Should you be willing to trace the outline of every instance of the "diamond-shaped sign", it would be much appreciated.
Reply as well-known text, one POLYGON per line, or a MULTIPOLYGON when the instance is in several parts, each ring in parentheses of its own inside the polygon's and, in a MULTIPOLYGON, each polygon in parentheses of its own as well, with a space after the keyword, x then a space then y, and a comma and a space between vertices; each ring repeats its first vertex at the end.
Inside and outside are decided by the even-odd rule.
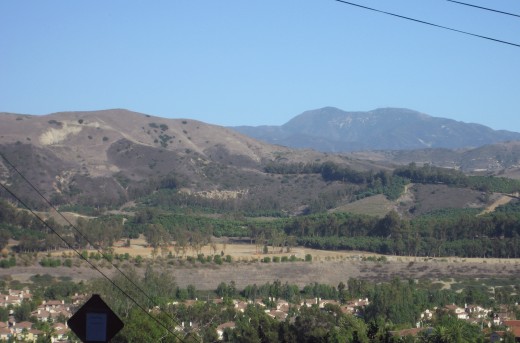
POLYGON ((66 322, 70 328, 78 337, 83 343, 98 343, 102 342, 107 343, 123 328, 124 324, 119 318, 100 297, 99 295, 95 294, 66 322))

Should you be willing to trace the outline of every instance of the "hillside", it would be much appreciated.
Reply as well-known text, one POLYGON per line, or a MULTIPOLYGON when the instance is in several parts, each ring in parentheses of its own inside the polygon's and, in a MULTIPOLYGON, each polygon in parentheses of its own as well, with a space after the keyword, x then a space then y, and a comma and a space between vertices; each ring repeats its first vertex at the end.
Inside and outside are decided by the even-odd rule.
MULTIPOLYGON (((169 209, 191 207, 206 211, 222 213, 241 211, 250 215, 286 216, 334 210, 370 214, 368 209, 381 217, 393 208, 407 217, 414 208, 419 214, 445 207, 462 208, 483 208, 489 205, 490 198, 482 199, 478 190, 459 187, 457 192, 438 192, 444 196, 429 197, 430 201, 420 201, 420 197, 408 197, 405 201, 396 199, 403 190, 402 179, 390 177, 392 172, 397 166, 415 162, 419 165, 428 164, 466 171, 488 172, 514 176, 519 165, 520 143, 514 142, 494 144, 474 149, 447 150, 443 149, 356 152, 345 154, 332 154, 303 149, 295 149, 264 143, 229 129, 188 119, 169 119, 119 109, 101 111, 56 113, 43 116, 0 113, 0 147, 3 155, 54 205, 70 210, 89 208, 96 211, 115 210, 132 201, 169 209)), ((43 210, 49 206, 5 160, 0 161, 0 178, 30 205, 43 210)), ((290 124, 304 131, 313 127, 304 125, 306 117, 314 117, 311 112, 290 124)))
MULTIPOLYGON (((381 167, 367 161, 358 162, 339 156, 333 156, 309 150, 296 150, 260 142, 229 129, 188 119, 166 119, 124 110, 107 110, 88 112, 66 112, 40 116, 0 113, 0 145, 2 153, 13 163, 24 176, 55 204, 76 204, 101 207, 115 207, 159 189, 177 189, 188 196, 216 202, 240 198, 244 202, 259 204, 269 210, 273 208, 293 211, 309 202, 309 194, 320 194, 337 193, 338 184, 324 182, 313 174, 304 179, 297 177, 285 177, 264 173, 264 165, 270 161, 286 162, 331 161, 348 164, 360 170, 377 169, 381 167), (305 192, 293 185, 305 184, 305 192)), ((29 203, 38 208, 47 206, 4 161, 0 161, 0 176, 3 182, 8 182, 16 192, 28 198, 29 203)))
MULTIPOLYGON (((518 145, 514 142, 491 145, 472 150, 380 151, 339 154, 293 149, 261 142, 226 128, 186 119, 166 119, 123 110, 59 113, 42 116, 0 114, 1 182, 33 209, 48 211, 50 206, 32 186, 61 211, 83 214, 75 220, 76 225, 92 242, 106 248, 118 241, 141 237, 158 253, 158 248, 166 253, 173 246, 185 253, 188 247, 196 252, 213 240, 234 237, 242 242, 255 243, 258 250, 290 249, 297 246, 328 250, 358 250, 389 255, 490 257, 507 258, 520 256, 519 202, 520 180, 501 177, 518 167, 518 145), (472 173, 465 172, 461 160, 474 167, 472 173), (507 195, 511 201, 501 201, 507 195)), ((7 247, 9 239, 17 241, 11 248, 20 252, 47 251, 73 246, 79 249, 87 248, 85 239, 78 232, 49 219, 67 238, 67 243, 60 241, 29 213, 15 208, 17 199, 2 191, 0 205, 0 247, 7 247)))
POLYGON ((520 166, 520 141, 510 141, 486 145, 472 149, 455 149, 435 148, 412 150, 376 151, 354 152, 345 155, 359 159, 365 159, 382 162, 391 162, 397 164, 408 164, 414 162, 418 164, 429 164, 447 168, 457 169, 465 172, 476 173, 487 173, 498 174, 518 179, 520 166))
POLYGON ((520 140, 520 133, 505 131, 496 131, 480 124, 464 123, 449 119, 430 116, 413 110, 396 108, 383 108, 365 112, 348 112, 332 107, 325 107, 300 114, 281 126, 265 126, 251 127, 245 126, 233 127, 237 131, 267 142, 279 144, 295 148, 311 148, 319 151, 332 152, 340 152, 374 150, 404 150, 434 148, 445 148, 449 149, 466 148, 473 148, 504 141, 520 140))

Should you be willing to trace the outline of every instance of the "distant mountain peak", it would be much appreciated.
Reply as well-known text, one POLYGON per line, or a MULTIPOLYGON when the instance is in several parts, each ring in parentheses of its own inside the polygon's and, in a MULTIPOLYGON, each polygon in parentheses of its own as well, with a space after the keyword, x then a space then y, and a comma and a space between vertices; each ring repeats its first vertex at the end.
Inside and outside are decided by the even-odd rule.
POLYGON ((319 151, 330 152, 341 152, 367 150, 391 150, 431 148, 463 148, 476 147, 511 140, 520 140, 520 133, 505 131, 496 131, 483 125, 459 122, 451 119, 435 117, 414 110, 403 108, 380 108, 369 111, 357 111, 349 112, 333 107, 325 107, 317 109, 306 111, 278 127, 238 127, 234 129, 255 138, 294 148, 311 148, 319 151))

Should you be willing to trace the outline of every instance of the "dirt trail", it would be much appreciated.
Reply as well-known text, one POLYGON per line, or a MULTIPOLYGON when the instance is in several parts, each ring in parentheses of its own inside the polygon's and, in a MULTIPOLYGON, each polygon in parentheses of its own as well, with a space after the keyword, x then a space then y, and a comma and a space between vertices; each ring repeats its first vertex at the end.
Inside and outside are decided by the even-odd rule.
POLYGON ((490 205, 483 210, 480 214, 481 215, 482 215, 493 212, 497 209, 496 208, 502 205, 508 204, 510 201, 514 199, 514 198, 508 195, 502 195, 490 205))

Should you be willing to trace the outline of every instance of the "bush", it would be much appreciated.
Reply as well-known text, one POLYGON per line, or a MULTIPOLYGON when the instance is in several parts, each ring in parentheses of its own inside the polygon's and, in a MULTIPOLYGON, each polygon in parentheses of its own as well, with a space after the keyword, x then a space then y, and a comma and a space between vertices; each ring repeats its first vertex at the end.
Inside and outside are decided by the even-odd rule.
POLYGON ((225 258, 225 262, 230 263, 232 262, 232 256, 230 255, 226 255, 225 258))
POLYGON ((282 256, 281 261, 282 262, 288 262, 289 260, 290 259, 286 256, 282 256))
POLYGON ((214 263, 219 264, 217 265, 221 265, 223 263, 222 258, 220 255, 214 255, 213 259, 214 263))
POLYGON ((305 257, 305 261, 307 262, 311 262, 312 260, 312 255, 310 254, 306 254, 305 257))
POLYGON ((273 262, 278 263, 280 262, 280 257, 278 256, 274 256, 272 260, 273 262))
POLYGON ((270 263, 271 262, 271 258, 269 257, 264 257, 262 260, 262 262, 266 263, 270 263))
POLYGON ((49 257, 50 258, 44 258, 40 261, 40 265, 44 267, 58 267, 62 264, 60 259, 53 259, 49 257))

